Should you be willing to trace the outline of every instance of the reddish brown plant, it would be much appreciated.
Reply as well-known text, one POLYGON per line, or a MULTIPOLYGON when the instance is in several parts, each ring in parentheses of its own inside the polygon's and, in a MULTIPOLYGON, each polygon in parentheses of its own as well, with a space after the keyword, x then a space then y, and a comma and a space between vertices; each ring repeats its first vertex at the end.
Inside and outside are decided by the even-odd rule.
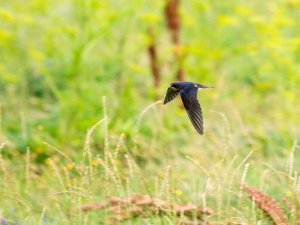
POLYGON ((152 197, 148 195, 143 195, 138 193, 134 193, 126 197, 109 196, 105 202, 99 202, 89 203, 80 207, 81 210, 85 212, 92 210, 105 210, 111 213, 111 220, 113 223, 125 220, 133 217, 137 217, 146 218, 152 216, 159 216, 163 215, 168 214, 176 216, 184 221, 180 224, 189 224, 192 220, 197 219, 199 224, 209 224, 205 220, 205 215, 210 215, 213 213, 212 210, 208 209, 189 203, 180 205, 163 200, 159 198, 152 197))
POLYGON ((288 225, 288 223, 286 219, 286 217, 281 207, 274 198, 252 187, 246 185, 242 185, 241 187, 243 191, 245 191, 248 195, 251 200, 254 201, 257 206, 272 220, 275 225, 288 225))

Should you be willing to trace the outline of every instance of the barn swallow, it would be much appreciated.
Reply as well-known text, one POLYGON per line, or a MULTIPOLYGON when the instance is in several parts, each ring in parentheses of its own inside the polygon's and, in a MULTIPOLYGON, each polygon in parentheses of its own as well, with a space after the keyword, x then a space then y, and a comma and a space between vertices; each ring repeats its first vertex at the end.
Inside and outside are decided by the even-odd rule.
POLYGON ((167 91, 163 104, 166 104, 171 101, 179 94, 180 94, 184 107, 194 127, 197 131, 198 133, 202 135, 203 133, 203 123, 202 110, 197 98, 197 93, 198 89, 210 88, 214 88, 213 87, 195 83, 189 82, 178 82, 180 81, 171 83, 167 91))

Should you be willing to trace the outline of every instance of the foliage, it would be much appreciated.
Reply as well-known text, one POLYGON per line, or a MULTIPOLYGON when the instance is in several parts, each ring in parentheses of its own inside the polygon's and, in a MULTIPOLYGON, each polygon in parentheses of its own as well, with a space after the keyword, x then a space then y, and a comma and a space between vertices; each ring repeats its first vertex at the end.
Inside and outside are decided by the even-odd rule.
MULTIPOLYGON (((211 208, 215 213, 207 219, 216 224, 265 224, 269 221, 244 196, 239 186, 245 182, 279 199, 282 195, 291 200, 292 208, 299 211, 299 169, 300 106, 298 102, 300 95, 299 83, 300 35, 300 0, 252 1, 237 0, 221 1, 180 1, 180 45, 174 49, 164 19, 165 1, 83 0, 44 1, 38 0, 23 1, 1 1, 0 14, 0 176, 0 219, 9 223, 39 224, 105 224, 109 217, 103 213, 77 213, 80 206, 86 203, 101 200, 107 195, 127 196, 134 192, 160 197, 177 204, 189 202, 211 208), (215 89, 202 91, 198 95, 204 112, 205 134, 201 137, 194 131, 186 114, 176 102, 164 107, 156 100, 163 98, 168 84, 175 79, 177 68, 174 53, 178 54, 187 79, 216 87, 215 89), (149 27, 155 39, 157 58, 162 81, 159 87, 154 88, 152 79, 147 50, 153 37, 149 35, 149 27)), ((143 223, 152 224, 176 224, 179 219, 171 214, 160 218, 149 218, 143 223)), ((290 217, 288 224, 296 224, 297 218, 290 217)), ((133 224, 140 224, 144 220, 132 219, 133 224)))

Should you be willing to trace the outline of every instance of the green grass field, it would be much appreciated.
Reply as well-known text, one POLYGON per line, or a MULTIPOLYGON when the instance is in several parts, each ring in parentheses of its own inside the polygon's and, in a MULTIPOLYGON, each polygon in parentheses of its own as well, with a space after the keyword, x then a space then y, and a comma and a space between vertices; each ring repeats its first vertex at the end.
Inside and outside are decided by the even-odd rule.
POLYGON ((0 225, 37 224, 86 224, 137 224, 141 225, 190 224, 242 224, 281 224, 296 225, 300 223, 300 103, 300 0, 253 1, 237 0, 217 1, 202 0, 180 1, 180 46, 174 50, 165 22, 164 8, 167 1, 127 0, 54 0, 50 1, 34 0, 21 1, 15 0, 8 1, 0 0, 0 221, 0 225), (183 108, 179 98, 167 105, 161 103, 169 84, 175 80, 178 61, 174 56, 175 51, 184 71, 186 80, 216 87, 199 91, 198 96, 204 113, 205 133, 201 137, 193 128, 183 108), (133 193, 139 193, 168 203, 151 211, 148 206, 141 211, 132 211, 133 202, 126 202, 122 209, 105 207, 86 211, 81 207, 97 202, 106 203, 108 196, 125 198, 133 193), (160 85, 154 88, 147 49, 154 36, 161 76, 160 85), (243 183, 273 197, 282 210, 264 208, 267 203, 258 203, 261 196, 251 200, 246 190, 241 188, 243 183), (191 204, 212 210, 201 222, 197 217, 197 210, 191 210, 189 217, 177 212, 174 205, 191 204), (284 214, 282 221, 271 213, 284 214), (121 221, 111 220, 116 214, 121 221), (151 28, 153 37, 148 34, 151 28))

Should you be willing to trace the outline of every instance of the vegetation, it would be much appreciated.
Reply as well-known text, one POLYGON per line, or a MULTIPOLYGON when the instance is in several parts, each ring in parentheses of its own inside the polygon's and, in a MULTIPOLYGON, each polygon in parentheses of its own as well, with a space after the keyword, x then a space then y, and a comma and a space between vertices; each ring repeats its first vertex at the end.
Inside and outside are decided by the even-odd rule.
POLYGON ((300 122, 300 74, 300 28, 298 24, 300 17, 300 0, 251 1, 237 0, 218 1, 200 0, 185 1, 63 0, 42 1, 38 0, 17 1, 1 1, 0 13, 0 224, 229 224, 300 224, 300 156, 299 152, 300 122), (205 132, 201 137, 193 128, 179 100, 163 106, 161 102, 169 83, 177 79, 184 79, 216 87, 201 91, 198 96, 204 112, 205 132), (132 200, 132 196, 139 196, 139 200, 132 200), (166 7, 171 1, 174 5, 166 7))

